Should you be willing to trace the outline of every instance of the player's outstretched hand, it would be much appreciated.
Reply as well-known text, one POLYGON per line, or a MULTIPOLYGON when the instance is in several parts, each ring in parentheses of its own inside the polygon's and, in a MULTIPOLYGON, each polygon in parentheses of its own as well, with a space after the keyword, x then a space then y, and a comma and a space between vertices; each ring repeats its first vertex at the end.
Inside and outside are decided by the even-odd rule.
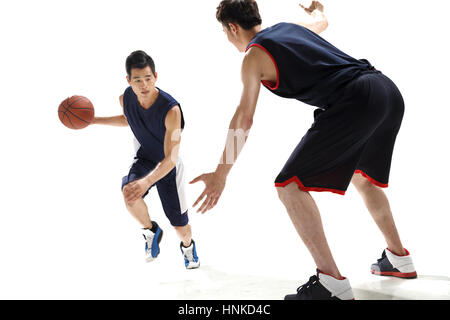
POLYGON ((211 209, 216 205, 225 187, 226 178, 220 176, 214 172, 212 173, 202 174, 189 183, 192 184, 201 181, 205 182, 205 188, 203 192, 192 206, 195 207, 199 203, 206 197, 196 212, 201 212, 202 214, 211 209))
POLYGON ((137 200, 143 196, 146 191, 150 188, 149 182, 144 178, 137 180, 131 182, 124 186, 123 191, 125 198, 125 200, 127 203, 136 201, 137 200))
POLYGON ((320 10, 318 11, 323 12, 324 10, 324 6, 318 1, 312 1, 311 5, 308 7, 303 6, 301 3, 299 4, 306 12, 307 13, 311 15, 312 14, 314 10, 320 10))

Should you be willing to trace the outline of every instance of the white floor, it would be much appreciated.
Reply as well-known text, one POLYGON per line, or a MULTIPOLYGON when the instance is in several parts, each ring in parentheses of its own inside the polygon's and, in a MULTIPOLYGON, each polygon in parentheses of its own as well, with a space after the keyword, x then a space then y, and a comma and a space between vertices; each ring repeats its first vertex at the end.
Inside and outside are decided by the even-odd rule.
MULTIPOLYGON (((206 264, 195 270, 185 270, 180 259, 178 264, 167 264, 162 261, 157 261, 147 264, 142 261, 118 261, 121 259, 113 259, 109 268, 105 265, 77 265, 76 260, 72 265, 47 267, 43 266, 37 270, 16 269, 10 272, 21 276, 8 278, 8 272, 3 273, 0 299, 144 299, 161 300, 170 299, 181 300, 185 299, 194 300, 278 300, 290 293, 294 293, 297 287, 308 279, 309 274, 304 273, 303 279, 295 279, 288 275, 271 276, 253 275, 249 273, 227 272, 217 267, 206 264)), ((450 277, 437 275, 419 274, 418 279, 406 280, 394 278, 373 276, 369 272, 353 275, 351 280, 356 300, 402 300, 406 299, 435 300, 450 300, 450 277)), ((282 273, 281 267, 278 273, 282 273)))
MULTIPOLYGON (((251 203, 240 202, 229 210, 220 209, 207 215, 191 214, 194 235, 202 265, 198 270, 185 270, 177 235, 163 215, 154 194, 149 200, 155 211, 155 218, 164 230, 160 256, 152 263, 144 263, 144 242, 136 223, 122 207, 121 202, 105 211, 100 205, 87 211, 75 203, 62 214, 54 208, 46 214, 29 214, 26 219, 20 216, 11 216, 22 229, 12 228, 5 224, 0 225, 2 265, 0 275, 0 299, 207 299, 235 299, 278 300, 293 292, 314 273, 314 263, 292 226, 286 214, 273 202, 267 202, 264 211, 251 211, 251 203)), ((321 202, 331 207, 324 209, 324 223, 331 249, 341 271, 351 282, 356 299, 382 299, 391 300, 414 299, 450 299, 450 273, 448 257, 436 243, 446 243, 445 225, 435 225, 435 231, 442 226, 442 230, 426 238, 416 236, 423 225, 400 220, 407 246, 412 255, 419 275, 417 279, 407 280, 370 275, 369 266, 379 258, 383 249, 383 239, 366 212, 350 205, 358 202, 346 201, 336 197, 321 202)))
POLYGON ((446 300, 450 299, 450 277, 435 275, 419 275, 417 279, 404 280, 396 278, 388 277, 377 278, 373 276, 369 276, 354 283, 354 292, 356 299, 367 300, 441 300, 446 300))
MULTIPOLYGON (((204 266, 200 269, 195 271, 185 280, 165 281, 160 283, 160 287, 164 292, 173 293, 172 299, 262 299, 279 300, 289 293, 294 293, 300 283, 299 281, 280 278, 256 276, 241 274, 232 274, 224 272, 209 266, 204 266)), ((434 300, 445 300, 450 299, 450 278, 445 276, 420 275, 417 279, 408 280, 386 277, 378 277, 369 275, 356 279, 352 282, 355 298, 359 300, 434 300)))
MULTIPOLYGON (((95 193, 84 202, 73 202, 66 208, 57 202, 46 207, 50 210, 26 210, 27 215, 8 215, 10 224, 0 224, 1 255, 0 278, 0 299, 274 299, 281 299, 287 294, 292 293, 314 273, 314 263, 279 203, 275 201, 266 201, 264 206, 245 201, 245 194, 232 194, 238 201, 230 202, 231 192, 225 195, 222 207, 205 215, 192 212, 190 216, 199 256, 202 262, 199 270, 185 270, 177 235, 164 216, 155 192, 151 193, 148 203, 152 205, 154 216, 164 231, 160 256, 152 263, 144 263, 144 241, 136 223, 125 210, 119 197, 110 197, 105 190, 99 202, 95 193), (110 206, 106 208, 101 205, 110 199, 110 206)), ((333 197, 326 195, 316 195, 323 211, 324 225, 333 254, 342 273, 352 284, 356 299, 450 299, 450 262, 446 253, 439 244, 449 243, 445 223, 431 225, 430 220, 412 219, 413 204, 398 198, 393 203, 394 208, 400 201, 407 209, 396 210, 406 248, 411 252, 419 277, 413 281, 370 275, 369 266, 380 257, 384 243, 381 235, 360 202, 355 199, 354 191, 350 191, 348 198, 333 197), (425 229, 428 237, 423 236, 425 229)), ((266 193, 259 194, 266 199, 276 199, 272 189, 266 193)), ((44 208, 46 204, 35 201, 36 207, 44 208)))

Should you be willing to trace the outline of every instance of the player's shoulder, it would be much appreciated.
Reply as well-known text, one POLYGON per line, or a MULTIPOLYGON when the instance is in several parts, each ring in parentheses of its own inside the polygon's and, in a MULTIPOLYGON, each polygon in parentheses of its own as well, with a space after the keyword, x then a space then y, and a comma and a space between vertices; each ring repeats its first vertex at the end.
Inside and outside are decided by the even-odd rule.
POLYGON ((164 104, 170 107, 175 105, 179 105, 178 101, 170 94, 167 92, 159 88, 158 87, 160 99, 164 102, 164 104))
POLYGON ((134 93, 131 87, 132 86, 130 86, 126 88, 121 96, 120 100, 121 99, 125 99, 126 100, 133 95, 134 95, 134 93))
MULTIPOLYGON (((267 55, 272 56, 272 52, 275 48, 279 46, 280 39, 283 39, 287 36, 295 34, 297 35, 297 29, 302 27, 296 24, 287 22, 281 22, 266 28, 260 31, 250 42, 246 50, 246 55, 243 63, 250 63, 255 60, 261 62, 261 58, 263 60, 267 59, 267 55)), ((294 39, 289 39, 290 42, 294 39)))
POLYGON ((291 24, 285 22, 281 22, 263 29, 256 34, 249 43, 245 51, 247 55, 253 56, 257 56, 258 52, 267 51, 268 48, 272 46, 272 43, 276 42, 280 34, 287 33, 283 29, 290 26, 291 24))
POLYGON ((279 22, 263 30, 272 31, 287 28, 291 27, 296 26, 296 24, 287 22, 279 22))
POLYGON ((274 31, 283 30, 291 28, 297 28, 299 25, 295 23, 285 22, 280 22, 276 24, 275 24, 268 28, 266 29, 269 31, 274 31))
POLYGON ((297 32, 299 28, 301 28, 298 24, 286 22, 280 22, 262 30, 256 34, 249 44, 249 48, 256 45, 260 45, 264 46, 266 44, 270 43, 277 42, 280 37, 284 37, 293 33, 297 32))
POLYGON ((255 39, 261 39, 270 38, 275 34, 277 34, 277 32, 283 32, 287 29, 292 28, 297 26, 296 24, 287 22, 280 22, 265 28, 260 31, 254 38, 255 39))
POLYGON ((255 45, 248 48, 244 57, 242 61, 242 69, 253 69, 259 66, 267 59, 267 55, 268 51, 264 47, 259 45, 255 45))
POLYGON ((130 94, 130 93, 134 93, 131 86, 129 86, 124 90, 123 95, 124 96, 126 96, 130 94))

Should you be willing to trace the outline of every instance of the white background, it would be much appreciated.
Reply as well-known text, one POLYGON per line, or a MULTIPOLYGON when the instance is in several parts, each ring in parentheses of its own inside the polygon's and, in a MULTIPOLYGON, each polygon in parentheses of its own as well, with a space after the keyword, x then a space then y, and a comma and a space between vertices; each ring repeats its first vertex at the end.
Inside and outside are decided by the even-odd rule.
MULTIPOLYGON (((137 224, 125 209, 120 190, 121 177, 127 173, 133 153, 130 128, 90 127, 83 130, 69 130, 58 121, 57 108, 61 101, 72 94, 90 97, 98 116, 117 115, 122 111, 117 99, 126 87, 124 61, 131 51, 143 49, 154 58, 159 75, 158 86, 171 94, 181 103, 186 119, 181 151, 189 180, 214 169, 220 156, 230 120, 240 97, 240 63, 243 57, 227 40, 215 18, 218 1, 74 1, 2 1, 0 12, 1 48, 0 54, 2 122, 1 126, 0 293, 1 299, 119 299, 184 299, 247 298, 278 299, 291 292, 314 272, 314 265, 277 197, 273 181, 297 143, 313 121, 312 108, 299 102, 279 98, 262 88, 252 131, 247 144, 229 177, 225 191, 217 207, 203 216, 190 210, 190 218, 202 265, 199 270, 186 271, 179 250, 179 240, 164 215, 155 189, 147 199, 151 215, 165 230, 160 257, 151 264, 144 264, 144 243, 137 224)), ((417 292, 415 299, 438 293, 440 298, 450 298, 449 222, 448 193, 449 98, 448 1, 433 1, 431 7, 420 1, 377 1, 324 1, 330 25, 323 37, 355 58, 365 58, 396 82, 406 100, 406 112, 394 154, 388 195, 404 245, 412 253, 420 278, 407 290, 417 292), (423 291, 431 283, 437 283, 437 291, 423 291)), ((402 282, 389 282, 370 276, 368 270, 386 245, 354 188, 350 187, 345 197, 328 193, 313 193, 321 212, 329 243, 342 273, 350 279, 362 298, 365 289, 382 292, 386 299, 398 287, 407 286, 402 282)), ((292 22, 303 20, 304 16, 296 1, 258 0, 264 27, 283 21, 292 22)), ((204 187, 199 184, 188 187, 188 201, 191 205, 204 187)))

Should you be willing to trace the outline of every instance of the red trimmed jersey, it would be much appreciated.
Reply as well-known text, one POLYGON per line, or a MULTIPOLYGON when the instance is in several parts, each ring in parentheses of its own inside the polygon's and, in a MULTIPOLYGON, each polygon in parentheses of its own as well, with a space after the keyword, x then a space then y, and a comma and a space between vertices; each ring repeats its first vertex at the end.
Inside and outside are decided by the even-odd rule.
POLYGON ((340 96, 340 91, 345 85, 365 71, 373 68, 369 62, 364 59, 358 60, 341 51, 318 35, 306 28, 296 24, 286 23, 280 23, 263 30, 256 34, 246 49, 256 46, 264 50, 274 61, 277 71, 277 84, 263 81, 263 85, 277 95, 286 98, 291 98, 299 100, 305 103, 325 109, 340 96))

